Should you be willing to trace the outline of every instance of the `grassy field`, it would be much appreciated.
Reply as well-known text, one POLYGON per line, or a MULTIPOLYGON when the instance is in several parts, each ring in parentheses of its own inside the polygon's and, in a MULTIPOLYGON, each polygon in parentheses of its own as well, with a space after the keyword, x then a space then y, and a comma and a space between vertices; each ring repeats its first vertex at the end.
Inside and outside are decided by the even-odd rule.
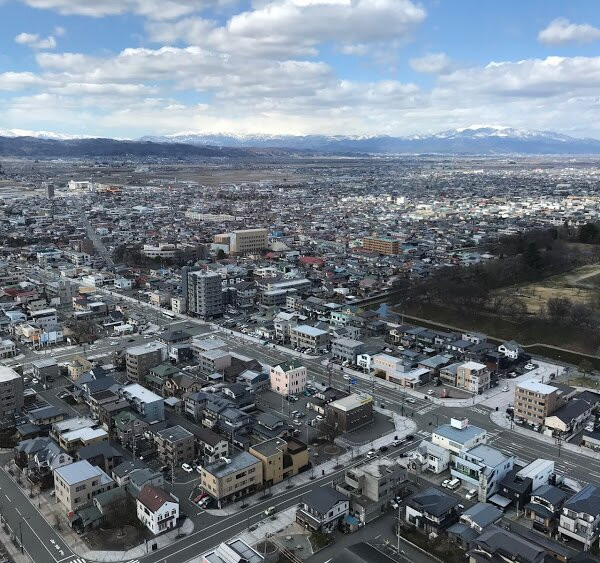
POLYGON ((543 312, 546 304, 551 298, 566 298, 579 303, 589 303, 596 300, 600 292, 600 263, 585 266, 564 274, 553 276, 541 281, 511 286, 498 290, 498 294, 514 296, 522 300, 530 313, 535 314, 543 312))

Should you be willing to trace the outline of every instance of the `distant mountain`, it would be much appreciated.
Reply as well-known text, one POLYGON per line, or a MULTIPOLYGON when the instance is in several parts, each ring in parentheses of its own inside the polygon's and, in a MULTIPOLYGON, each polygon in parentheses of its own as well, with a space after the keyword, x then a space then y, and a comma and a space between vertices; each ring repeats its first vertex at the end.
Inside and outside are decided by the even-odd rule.
POLYGON ((6 156, 36 158, 159 158, 171 159, 184 158, 242 157, 259 156, 266 153, 271 154, 277 151, 257 151, 253 149, 184 144, 175 142, 128 141, 100 138, 91 138, 62 140, 24 136, 0 136, 0 156, 6 156))
POLYGON ((213 145, 226 147, 249 148, 276 148, 342 153, 409 154, 431 153, 442 154, 482 154, 486 155, 517 154, 600 154, 600 141, 595 139, 581 139, 553 132, 520 130, 506 127, 476 126, 446 131, 430 135, 418 135, 406 137, 378 136, 338 136, 308 135, 304 136, 264 135, 199 134, 189 133, 159 137, 144 137, 139 140, 166 143, 184 143, 199 146, 213 145))
POLYGON ((389 154, 501 155, 517 154, 532 155, 555 154, 600 154, 600 140, 587 138, 581 139, 553 132, 520 130, 506 127, 473 125, 469 127, 441 132, 436 134, 405 137, 379 136, 335 136, 313 135, 302 136, 206 134, 187 133, 162 137, 158 136, 146 137, 136 140, 125 140, 102 138, 80 138, 43 131, 0 130, 0 156, 11 156, 35 158, 161 158, 169 159, 186 158, 313 156, 325 154, 348 155, 389 154))

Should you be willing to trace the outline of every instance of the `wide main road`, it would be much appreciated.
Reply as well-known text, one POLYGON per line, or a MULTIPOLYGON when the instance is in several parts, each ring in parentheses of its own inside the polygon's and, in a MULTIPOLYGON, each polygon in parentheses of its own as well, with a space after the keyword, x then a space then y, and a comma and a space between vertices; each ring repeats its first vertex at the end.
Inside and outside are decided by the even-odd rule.
POLYGON ((17 538, 21 538, 25 551, 33 562, 64 563, 79 563, 80 557, 72 551, 53 527, 44 518, 33 505, 31 501, 12 480, 4 470, 0 470, 0 511, 3 518, 17 538))

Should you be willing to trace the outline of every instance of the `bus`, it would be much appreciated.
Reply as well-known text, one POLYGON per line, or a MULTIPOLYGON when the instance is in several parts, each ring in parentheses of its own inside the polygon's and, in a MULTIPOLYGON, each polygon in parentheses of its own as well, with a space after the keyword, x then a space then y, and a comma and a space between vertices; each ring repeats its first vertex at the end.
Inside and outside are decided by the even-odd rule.
POLYGON ((171 311, 163 311, 163 316, 170 319, 175 319, 175 313, 174 313, 171 311))

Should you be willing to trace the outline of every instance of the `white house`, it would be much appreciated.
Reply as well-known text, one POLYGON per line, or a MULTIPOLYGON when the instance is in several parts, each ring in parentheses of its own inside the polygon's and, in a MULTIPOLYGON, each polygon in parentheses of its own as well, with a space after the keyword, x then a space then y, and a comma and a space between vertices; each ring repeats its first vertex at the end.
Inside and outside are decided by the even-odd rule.
POLYGON ((138 519, 155 535, 176 527, 177 520, 179 516, 179 503, 178 499, 160 488, 149 485, 145 485, 140 492, 138 499, 136 500, 137 514, 138 519))
POLYGON ((498 352, 502 354, 506 357, 515 360, 524 352, 516 342, 511 340, 503 343, 498 348, 498 352))

